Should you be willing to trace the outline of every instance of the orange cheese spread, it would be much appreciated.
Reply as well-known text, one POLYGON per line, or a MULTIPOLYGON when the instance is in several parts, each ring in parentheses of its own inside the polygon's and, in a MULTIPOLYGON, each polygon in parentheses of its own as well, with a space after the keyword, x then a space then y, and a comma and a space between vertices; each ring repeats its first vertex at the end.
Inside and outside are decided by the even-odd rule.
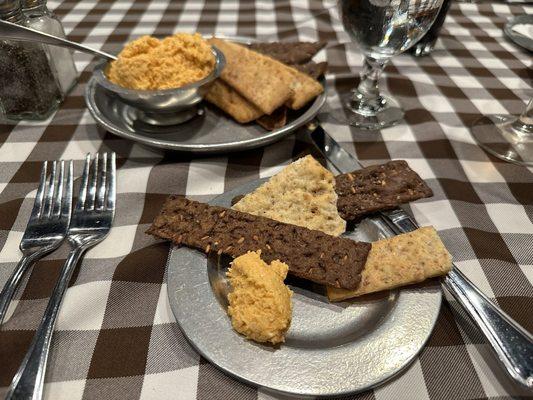
POLYGON ((213 71, 215 63, 215 59, 210 46, 199 34, 178 33, 160 40, 150 36, 143 36, 127 44, 118 56, 117 60, 112 62, 107 72, 108 79, 116 84, 129 89, 151 90, 177 88, 203 79, 213 71))
POLYGON ((290 325, 292 314, 292 305, 291 300, 292 292, 284 283, 289 268, 285 263, 275 260, 268 264, 261 259, 261 251, 245 253, 234 260, 227 274, 233 290, 228 296, 229 304, 228 311, 234 329, 248 338, 258 342, 269 342, 273 344, 284 342, 286 332, 290 325))

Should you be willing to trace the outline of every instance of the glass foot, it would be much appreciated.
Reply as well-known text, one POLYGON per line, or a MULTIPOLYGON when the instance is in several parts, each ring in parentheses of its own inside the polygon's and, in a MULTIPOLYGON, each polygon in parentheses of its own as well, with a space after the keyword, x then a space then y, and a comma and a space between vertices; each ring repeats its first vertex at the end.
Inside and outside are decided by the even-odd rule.
POLYGON ((525 125, 517 124, 518 118, 513 116, 493 115, 495 116, 485 116, 474 122, 471 131, 472 135, 480 147, 498 158, 521 165, 533 166, 533 135, 519 128, 525 125))
POLYGON ((386 96, 380 96, 379 100, 369 104, 359 100, 357 94, 352 93, 342 99, 345 106, 344 111, 346 115, 346 119, 348 124, 364 129, 375 130, 394 125, 402 120, 404 116, 404 112, 401 108, 399 104, 394 98, 386 96))

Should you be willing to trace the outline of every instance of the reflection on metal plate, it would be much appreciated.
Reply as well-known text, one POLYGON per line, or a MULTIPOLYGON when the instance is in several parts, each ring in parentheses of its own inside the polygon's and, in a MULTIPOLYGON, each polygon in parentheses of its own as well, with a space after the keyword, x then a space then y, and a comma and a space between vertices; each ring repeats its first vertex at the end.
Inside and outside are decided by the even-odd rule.
MULTIPOLYGON (((224 274, 228 259, 206 258, 205 254, 183 247, 171 249, 167 267, 168 292, 171 307, 181 329, 193 346, 208 360, 230 375, 253 385, 284 393, 302 396, 330 396, 359 392, 375 386, 392 377, 410 363, 422 348, 431 333, 439 312, 441 301, 441 286, 435 282, 377 294, 339 303, 329 303, 319 287, 289 279, 293 292, 293 319, 284 344, 278 347, 263 345, 246 340, 234 331, 225 310, 225 292, 224 274)), ((262 181, 258 180, 217 197, 211 204, 229 207, 233 197, 253 191, 262 181)), ((378 240, 378 233, 371 221, 367 220, 347 235, 357 240, 378 240)))

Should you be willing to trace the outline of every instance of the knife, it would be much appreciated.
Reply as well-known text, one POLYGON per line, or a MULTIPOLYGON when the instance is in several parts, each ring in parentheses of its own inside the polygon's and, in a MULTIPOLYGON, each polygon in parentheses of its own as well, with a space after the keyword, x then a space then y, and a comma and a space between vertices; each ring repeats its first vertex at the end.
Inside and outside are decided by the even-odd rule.
MULTIPOLYGON (((533 336, 497 306, 478 289, 454 264, 452 269, 441 281, 443 286, 455 299, 478 327, 483 334, 507 372, 512 378, 521 385, 533 389, 533 336)), ((326 159, 337 169, 342 173, 346 173, 363 168, 356 158, 341 147, 315 120, 309 123, 306 128, 314 144, 326 159)), ((378 219, 383 223, 378 225, 388 227, 388 234, 399 234, 409 232, 418 228, 417 222, 400 207, 394 210, 381 212, 378 219)))

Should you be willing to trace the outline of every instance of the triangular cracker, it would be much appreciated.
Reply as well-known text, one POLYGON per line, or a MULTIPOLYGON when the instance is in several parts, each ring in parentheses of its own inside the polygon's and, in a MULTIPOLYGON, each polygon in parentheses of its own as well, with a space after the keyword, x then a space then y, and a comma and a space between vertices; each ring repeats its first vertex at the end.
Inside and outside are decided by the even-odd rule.
POLYGON ((337 195, 335 191, 335 180, 333 174, 322 166, 311 156, 307 156, 294 162, 275 175, 271 179, 251 193, 247 195, 232 207, 236 210, 320 231, 336 236, 342 234, 346 228, 346 222, 339 216, 336 205, 337 201, 337 195))

